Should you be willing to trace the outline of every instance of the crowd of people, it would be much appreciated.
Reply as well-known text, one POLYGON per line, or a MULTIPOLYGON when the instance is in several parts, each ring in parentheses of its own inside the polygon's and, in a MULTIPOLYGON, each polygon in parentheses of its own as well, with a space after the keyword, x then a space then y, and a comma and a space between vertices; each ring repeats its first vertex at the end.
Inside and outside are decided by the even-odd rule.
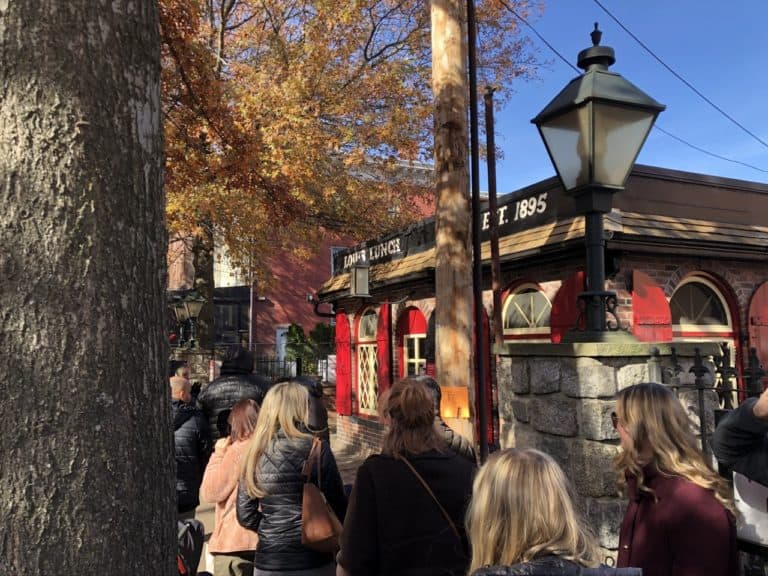
MULTIPOLYGON (((600 547, 594 531, 582 514, 570 480, 552 457, 536 449, 520 447, 496 451, 478 471, 474 447, 440 419, 440 388, 432 377, 415 377, 398 381, 379 398, 379 411, 387 430, 379 454, 369 456, 359 468, 348 498, 329 441, 326 411, 314 379, 290 379, 272 384, 253 376, 245 350, 225 361, 221 376, 200 393, 196 407, 192 404, 188 379, 178 366, 171 379, 176 444, 178 511, 182 521, 201 500, 215 504, 215 526, 207 546, 214 559, 214 576, 373 576, 377 575, 566 576, 731 576, 739 573, 736 540, 737 509, 728 483, 716 473, 699 448, 687 413, 671 389, 656 383, 637 384, 619 391, 611 418, 621 444, 614 462, 619 487, 627 497, 615 564, 600 547), (336 553, 309 545, 304 541, 302 505, 307 481, 319 487, 331 512, 344 521, 336 553), (306 470, 315 446, 319 451, 318 466, 306 470)), ((768 483, 768 393, 745 403, 721 424, 712 442, 719 459, 758 482, 768 483)))

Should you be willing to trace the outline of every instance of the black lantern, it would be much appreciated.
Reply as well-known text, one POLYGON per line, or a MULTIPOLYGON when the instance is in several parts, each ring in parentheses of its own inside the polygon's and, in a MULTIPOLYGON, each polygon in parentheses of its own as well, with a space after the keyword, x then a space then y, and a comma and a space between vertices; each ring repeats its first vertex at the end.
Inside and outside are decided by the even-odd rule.
POLYGON ((350 276, 350 297, 369 297, 369 264, 367 260, 357 260, 359 261, 352 265, 349 272, 350 276))
POLYGON ((587 249, 587 291, 579 296, 580 308, 586 312, 586 332, 578 340, 601 340, 603 331, 619 329, 618 320, 611 327, 606 324, 606 307, 616 318, 616 295, 605 290, 603 215, 611 210, 613 193, 623 189, 627 178, 657 116, 665 107, 619 75, 607 69, 615 62, 614 49, 598 45, 602 34, 595 23, 595 30, 591 34, 593 46, 579 53, 577 65, 586 72, 570 82, 532 121, 538 129, 566 193, 574 197, 578 213, 585 214, 585 237, 587 249))
POLYGON ((189 316, 187 310, 182 301, 177 301, 170 305, 174 313, 177 324, 179 328, 179 337, 177 345, 179 347, 183 346, 185 334, 184 328, 189 316))
POLYGON ((189 348, 195 348, 197 344, 196 337, 196 323, 202 309, 206 301, 205 299, 195 294, 194 296, 183 301, 183 307, 190 322, 190 333, 189 348))

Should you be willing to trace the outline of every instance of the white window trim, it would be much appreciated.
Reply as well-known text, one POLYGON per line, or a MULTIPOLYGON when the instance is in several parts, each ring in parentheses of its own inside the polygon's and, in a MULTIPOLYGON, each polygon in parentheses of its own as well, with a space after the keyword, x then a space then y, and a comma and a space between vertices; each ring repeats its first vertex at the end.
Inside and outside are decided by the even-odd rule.
MULTIPOLYGON (((525 341, 529 341, 533 342, 551 337, 551 328, 549 325, 545 326, 521 328, 507 328, 504 324, 508 307, 511 303, 514 296, 527 289, 531 289, 541 294, 549 304, 551 314, 551 301, 538 285, 528 282, 518 286, 506 296, 502 309, 502 320, 503 334, 505 339, 510 336, 524 336, 528 337, 525 341)), ((510 340, 518 341, 522 342, 522 340, 515 338, 510 338, 510 340)))
MULTIPOLYGON (((406 339, 423 340, 426 346, 427 333, 407 333, 403 335, 403 340, 402 344, 403 348, 403 360, 405 371, 404 370, 406 377, 408 373, 407 368, 409 364, 416 364, 417 367, 426 366, 427 361, 426 357, 417 356, 413 359, 408 357, 408 349, 406 343, 406 339)), ((417 370, 416 375, 421 374, 420 370, 417 370)))
MULTIPOLYGON (((684 323, 685 324, 673 324, 672 327, 673 334, 677 334, 675 340, 685 339, 684 333, 689 332, 703 332, 712 334, 712 340, 716 339, 716 334, 727 335, 732 338, 733 330, 733 322, 728 304, 720 289, 714 283, 703 277, 697 276, 693 276, 684 280, 678 285, 673 294, 669 299, 669 304, 671 308, 672 300, 680 289, 688 284, 695 283, 699 283, 708 287, 716 296, 719 300, 722 307, 725 312, 728 324, 712 325, 704 325, 684 323)), ((706 337, 701 337, 700 341, 712 341, 706 337)))

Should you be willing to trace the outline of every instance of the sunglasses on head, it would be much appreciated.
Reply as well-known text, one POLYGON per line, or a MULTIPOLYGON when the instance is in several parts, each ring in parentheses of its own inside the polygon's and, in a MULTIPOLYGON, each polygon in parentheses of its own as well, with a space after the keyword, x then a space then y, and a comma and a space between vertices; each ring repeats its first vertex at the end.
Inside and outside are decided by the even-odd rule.
POLYGON ((610 414, 612 424, 614 429, 617 429, 618 425, 618 417, 616 413, 617 412, 611 412, 611 416, 610 414))

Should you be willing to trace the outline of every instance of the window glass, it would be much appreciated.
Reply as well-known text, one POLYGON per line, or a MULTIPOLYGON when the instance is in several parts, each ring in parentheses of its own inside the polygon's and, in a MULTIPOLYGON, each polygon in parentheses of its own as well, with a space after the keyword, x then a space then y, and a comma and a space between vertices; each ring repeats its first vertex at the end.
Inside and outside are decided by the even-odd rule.
POLYGON ((503 325, 505 330, 540 328, 545 328, 549 326, 549 322, 551 310, 551 304, 546 296, 536 288, 530 287, 525 287, 507 297, 504 309, 504 318, 503 325))
POLYGON ((722 302, 713 289, 703 283, 692 281, 681 286, 675 293, 670 301, 673 325, 689 324, 698 325, 716 325, 720 326, 728 324, 728 318, 722 302))
POLYGON ((360 321, 358 335, 360 340, 372 340, 376 339, 377 323, 377 313, 373 310, 369 310, 365 312, 360 321))

